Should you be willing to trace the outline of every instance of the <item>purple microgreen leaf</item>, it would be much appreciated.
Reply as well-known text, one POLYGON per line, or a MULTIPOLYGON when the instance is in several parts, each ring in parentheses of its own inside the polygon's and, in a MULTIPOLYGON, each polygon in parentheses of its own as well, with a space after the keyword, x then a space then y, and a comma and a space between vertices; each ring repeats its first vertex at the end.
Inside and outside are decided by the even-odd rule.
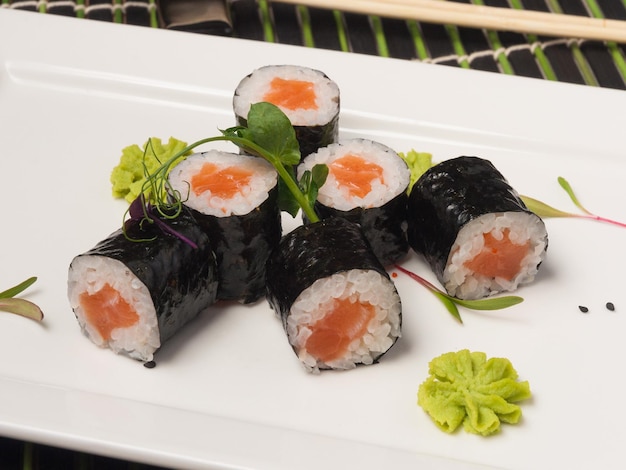
POLYGON ((156 217, 155 216, 154 222, 162 231, 171 235, 174 236, 190 246, 194 249, 198 248, 197 244, 190 239, 174 229, 164 221, 156 217))
POLYGON ((40 308, 34 303, 24 299, 16 298, 2 298, 0 301, 0 310, 6 312, 15 314, 38 321, 43 321, 44 315, 40 308))

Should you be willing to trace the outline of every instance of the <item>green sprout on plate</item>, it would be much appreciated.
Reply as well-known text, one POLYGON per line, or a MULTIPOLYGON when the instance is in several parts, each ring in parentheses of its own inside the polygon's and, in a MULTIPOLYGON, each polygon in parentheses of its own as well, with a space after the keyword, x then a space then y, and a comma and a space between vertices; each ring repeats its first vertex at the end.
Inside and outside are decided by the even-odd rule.
POLYGON ((39 321, 43 320, 43 313, 39 307, 26 299, 17 298, 15 297, 33 284, 38 279, 35 277, 31 277, 17 285, 10 288, 0 293, 0 310, 33 319, 39 321))

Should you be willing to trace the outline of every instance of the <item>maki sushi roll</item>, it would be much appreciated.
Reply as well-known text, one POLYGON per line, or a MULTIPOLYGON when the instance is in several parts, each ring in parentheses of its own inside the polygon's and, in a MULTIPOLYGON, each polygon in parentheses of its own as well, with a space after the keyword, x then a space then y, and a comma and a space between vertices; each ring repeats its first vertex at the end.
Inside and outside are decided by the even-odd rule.
POLYGON ((449 294, 462 299, 476 299, 500 292, 513 291, 519 286, 530 282, 534 279, 545 256, 548 243, 548 236, 543 220, 528 209, 518 194, 490 161, 476 157, 463 156, 445 161, 427 170, 414 185, 409 196, 408 215, 408 240, 413 249, 424 256, 449 294))
POLYGON ((408 251, 409 247, 406 236, 406 221, 407 191, 410 180, 410 171, 404 160, 392 149, 380 143, 365 139, 351 139, 322 148, 305 158, 298 168, 298 177, 318 164, 326 164, 329 170, 326 181, 319 190, 314 210, 322 218, 338 216, 359 224, 379 261, 386 267, 401 259, 408 251))
POLYGON ((88 251, 75 257, 70 264, 68 276, 68 299, 83 333, 95 344, 142 361, 151 361, 156 351, 185 325, 215 302, 217 290, 217 268, 215 258, 207 236, 188 213, 184 212, 173 219, 166 221, 172 233, 162 231, 157 225, 130 220, 124 232, 121 228, 88 251))
POLYGON ((269 65, 255 70, 240 82, 234 93, 233 106, 238 125, 246 126, 248 113, 251 105, 260 102, 268 102, 277 106, 286 114, 294 128, 302 156, 306 156, 320 148, 336 141, 338 139, 340 99, 338 86, 322 72, 314 69, 292 65, 269 65))
POLYGON ((171 169, 168 177, 172 190, 178 193, 185 206, 189 208, 200 226, 208 234, 216 256, 219 276, 218 299, 252 303, 265 296, 265 264, 270 252, 278 243, 282 234, 280 212, 278 205, 278 176, 272 165, 260 158, 215 150, 191 155, 171 169))
POLYGON ((267 271, 267 297, 270 304, 280 317, 291 346, 306 369, 315 373, 325 369, 350 369, 358 365, 375 363, 392 347, 401 334, 401 301, 394 285, 387 273, 374 254, 358 225, 341 218, 329 218, 316 223, 301 226, 283 237, 279 246, 268 260, 267 271))

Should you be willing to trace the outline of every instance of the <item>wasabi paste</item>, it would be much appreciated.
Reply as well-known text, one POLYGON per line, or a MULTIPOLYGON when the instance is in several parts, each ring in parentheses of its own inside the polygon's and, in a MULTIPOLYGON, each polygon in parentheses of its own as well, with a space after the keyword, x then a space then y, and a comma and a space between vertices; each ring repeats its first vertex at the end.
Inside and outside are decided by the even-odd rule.
POLYGON ((528 381, 519 382, 517 373, 508 359, 502 358, 493 358, 487 359, 485 353, 461 350, 457 352, 446 353, 432 360, 429 365, 429 376, 420 386, 418 392, 418 403, 430 416, 438 427, 447 433, 452 433, 462 424, 466 432, 487 436, 499 431, 501 423, 518 424, 522 414, 520 407, 513 403, 532 397, 528 381))

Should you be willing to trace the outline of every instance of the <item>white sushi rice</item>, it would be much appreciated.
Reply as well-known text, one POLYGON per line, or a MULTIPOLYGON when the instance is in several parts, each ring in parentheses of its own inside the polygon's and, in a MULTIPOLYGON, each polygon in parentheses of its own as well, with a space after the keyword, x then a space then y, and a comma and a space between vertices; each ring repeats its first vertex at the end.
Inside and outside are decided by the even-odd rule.
POLYGON ((169 180, 173 189, 178 191, 182 199, 187 206, 204 214, 219 217, 227 217, 233 215, 246 215, 259 206, 267 199, 271 190, 277 185, 278 175, 270 163, 259 157, 237 154, 216 150, 212 150, 207 152, 194 154, 188 157, 172 169, 169 175, 169 180), (196 195, 191 186, 191 182, 194 175, 199 173, 205 163, 211 163, 216 165, 219 171, 233 166, 251 171, 252 176, 247 184, 241 186, 240 191, 230 199, 226 199, 213 194, 208 190, 196 195))
POLYGON ((485 214, 468 223, 460 230, 456 240, 451 249, 447 264, 443 274, 443 282, 446 289, 449 294, 461 299, 477 299, 501 292, 510 292, 516 290, 518 286, 532 282, 537 274, 539 265, 545 258, 548 240, 545 226, 542 220, 532 213, 518 212, 506 212, 485 214), (476 274, 466 267, 465 263, 471 260, 483 250, 484 244, 484 234, 490 233, 497 240, 501 240, 505 229, 509 229, 509 239, 516 244, 525 244, 528 240, 530 244, 526 256, 522 259, 518 273, 510 280, 499 277, 490 278, 476 274))
POLYGON ((341 185, 330 171, 325 183, 320 189, 318 196, 318 201, 329 207, 339 210, 348 211, 358 207, 363 208, 381 207, 407 189, 410 179, 410 170, 404 161, 395 151, 381 143, 365 139, 349 139, 320 149, 316 152, 306 157, 298 169, 298 175, 299 179, 306 170, 310 170, 317 164, 324 164, 329 165, 336 160, 348 155, 360 156, 365 160, 381 167, 383 171, 382 178, 378 178, 373 181, 371 190, 363 197, 351 195, 348 187, 341 185))
POLYGON ((307 370, 317 373, 322 369, 352 369, 358 364, 372 364, 375 359, 387 351, 401 335, 401 303, 400 298, 392 282, 378 272, 370 270, 350 270, 317 280, 307 289, 300 294, 292 306, 287 322, 287 335, 299 358, 307 370), (372 304, 375 308, 375 314, 367 326, 367 332, 360 338, 355 339, 341 358, 326 363, 315 358, 306 350, 306 342, 312 333, 311 326, 326 315, 336 299, 342 300, 347 298, 372 304))
POLYGON ((271 82, 276 77, 286 80, 295 80, 311 82, 315 93, 317 109, 289 109, 279 106, 289 119, 293 126, 308 126, 325 125, 339 114, 339 89, 336 83, 329 79, 323 72, 309 68, 291 65, 271 65, 256 69, 241 81, 236 90, 233 101, 233 107, 236 115, 247 119, 251 104, 266 101, 264 97, 271 89, 271 82))
POLYGON ((160 347, 159 328, 154 305, 147 287, 120 261, 102 256, 92 255, 77 256, 71 263, 68 279, 68 297, 82 331, 92 342, 101 347, 110 349, 117 353, 126 354, 132 358, 144 361, 152 361, 154 352, 160 347), (100 291, 107 283, 120 294, 123 299, 134 308, 139 318, 135 325, 129 327, 112 329, 110 340, 105 339, 94 326, 90 324, 80 301, 81 294, 93 295, 100 291))

